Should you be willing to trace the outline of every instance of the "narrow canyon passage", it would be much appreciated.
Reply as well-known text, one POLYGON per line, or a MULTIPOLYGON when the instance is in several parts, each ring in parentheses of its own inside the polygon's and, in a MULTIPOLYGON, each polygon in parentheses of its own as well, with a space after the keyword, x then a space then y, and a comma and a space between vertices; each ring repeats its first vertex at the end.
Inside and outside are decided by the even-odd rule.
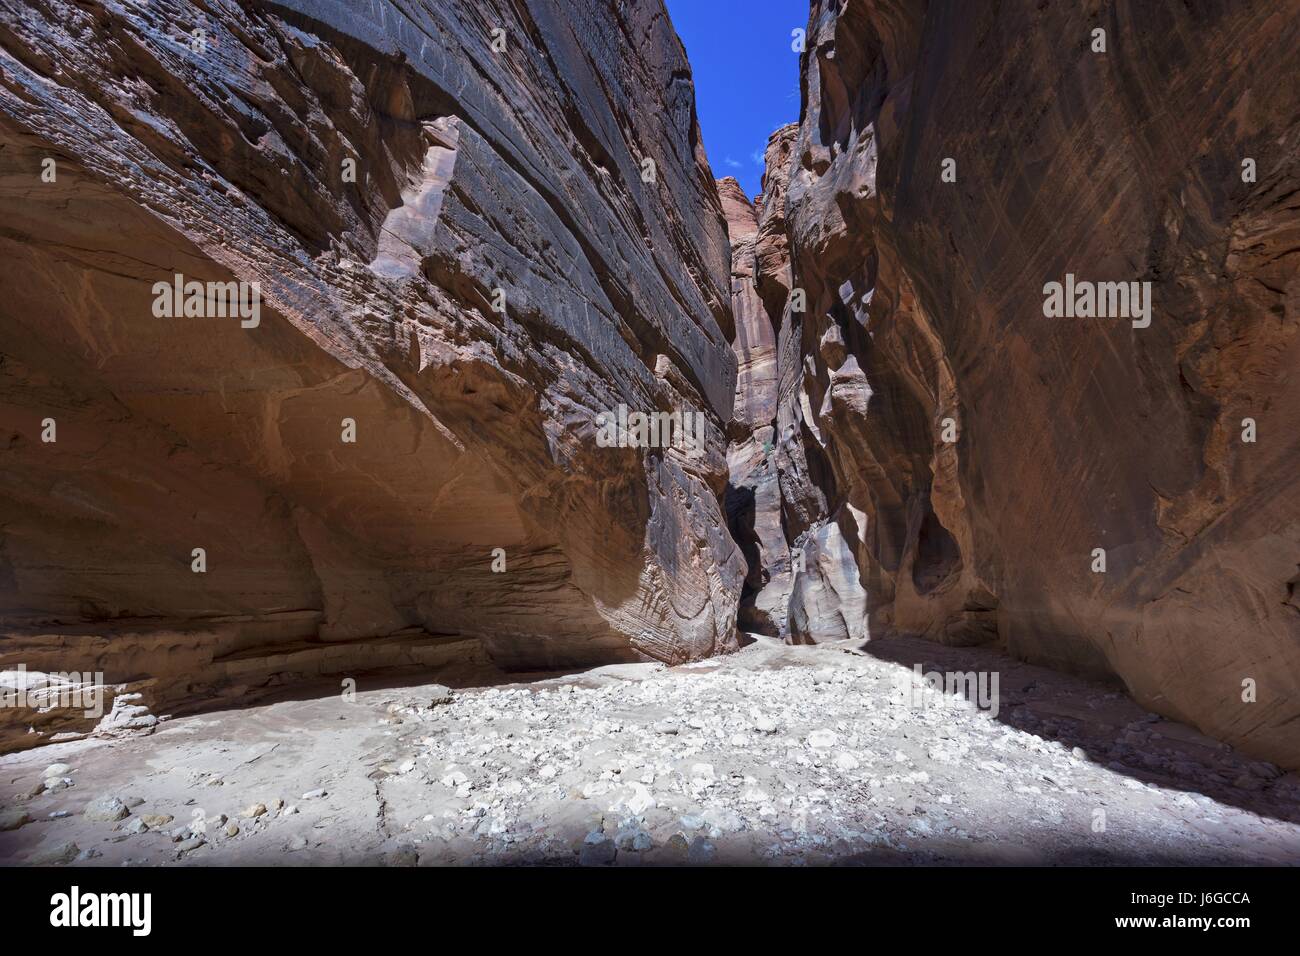
POLYGON ((0 836, 0 852, 17 863, 81 862, 100 865, 551 864, 613 865, 866 863, 1231 865, 1300 863, 1300 783, 1187 728, 1143 711, 1120 692, 978 649, 939 648, 927 641, 884 641, 878 653, 846 643, 794 648, 765 638, 737 654, 669 669, 657 664, 612 665, 569 677, 464 689, 416 686, 282 702, 168 721, 149 738, 65 743, 0 758, 0 800, 29 814, 33 822, 0 836), (922 673, 998 675, 996 717, 973 684, 971 698, 926 691, 922 673), (41 780, 52 774, 69 785, 46 791, 41 780))
POLYGON ((1300 864, 1300 85, 1300 3, 815 0, 752 22, 754 46, 691 14, 692 39, 677 34, 672 0, 86 0, 0 0, 0 587, 0 864, 1143 864, 1300 864), (703 81, 755 88, 768 65, 790 106, 747 147, 716 149, 697 109, 703 81), (745 53, 738 68, 712 61, 719 48, 745 53))

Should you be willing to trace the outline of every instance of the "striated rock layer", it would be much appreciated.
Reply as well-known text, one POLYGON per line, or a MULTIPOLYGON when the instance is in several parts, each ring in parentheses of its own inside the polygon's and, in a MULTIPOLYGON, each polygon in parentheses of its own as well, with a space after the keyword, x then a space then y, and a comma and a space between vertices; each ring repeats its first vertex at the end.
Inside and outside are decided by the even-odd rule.
POLYGON ((792 579, 790 549, 781 520, 781 496, 774 448, 778 394, 776 329, 757 292, 754 246, 759 223, 755 209, 735 178, 727 177, 716 183, 726 218, 732 257, 732 305, 735 322, 734 348, 738 365, 734 416, 729 428, 728 465, 729 481, 725 503, 729 528, 745 556, 747 569, 737 622, 742 630, 781 637, 788 633, 786 623, 792 579))
POLYGON ((0 0, 0 244, 9 277, 0 306, 0 424, 6 439, 0 486, 0 616, 11 641, 0 643, 0 666, 49 667, 41 649, 78 647, 62 666, 105 669, 107 682, 144 682, 158 702, 193 699, 226 682, 286 667, 276 649, 336 673, 377 661, 414 665, 440 656, 420 648, 454 637, 479 639, 500 667, 531 668, 650 658, 674 663, 732 649, 744 561, 724 526, 725 444, 735 385, 727 237, 696 122, 690 69, 659 1, 402 2, 134 3, 0 0), (257 325, 235 318, 157 317, 154 283, 184 280, 261 283, 257 325), (616 408, 700 414, 703 447, 600 447, 597 416, 616 408), (407 649, 370 653, 382 637, 407 649))
POLYGON ((840 526, 851 517, 834 481, 810 420, 808 400, 802 386, 799 328, 789 300, 790 266, 785 239, 785 172, 796 126, 790 125, 774 134, 768 146, 768 170, 762 196, 752 204, 733 178, 717 181, 732 248, 732 303, 735 320, 734 348, 739 367, 734 418, 729 427, 727 521, 746 558, 747 572, 737 621, 743 630, 805 643, 866 637, 866 595, 858 580, 851 542, 840 526))
POLYGON ((809 296, 800 331, 802 380, 815 420, 808 423, 858 524, 848 538, 870 601, 872 636, 909 632, 952 644, 997 643, 1029 661, 1120 678, 1141 703, 1282 764, 1300 766, 1300 131, 1300 2, 1279 3, 951 4, 916 0, 813 1, 803 72, 803 111, 786 166, 785 231, 794 284, 809 296), (1081 281, 1150 283, 1150 317, 1048 318, 1044 287, 1070 274, 1081 281))

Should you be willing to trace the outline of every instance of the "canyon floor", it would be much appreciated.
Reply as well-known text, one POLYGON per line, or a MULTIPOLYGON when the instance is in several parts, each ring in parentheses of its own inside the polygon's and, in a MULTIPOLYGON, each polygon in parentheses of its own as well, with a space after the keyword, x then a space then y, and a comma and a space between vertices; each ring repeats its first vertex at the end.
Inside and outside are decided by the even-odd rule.
POLYGON ((622 665, 519 683, 457 688, 428 685, 337 693, 162 721, 153 735, 111 741, 82 739, 0 757, 0 862, 10 865, 453 864, 1300 864, 1300 780, 1140 708, 1118 691, 975 649, 954 649, 912 640, 792 647, 759 638, 738 654, 686 666, 622 665), (923 694, 912 679, 917 662, 927 670, 995 672, 1000 676, 997 714, 959 696, 923 694))

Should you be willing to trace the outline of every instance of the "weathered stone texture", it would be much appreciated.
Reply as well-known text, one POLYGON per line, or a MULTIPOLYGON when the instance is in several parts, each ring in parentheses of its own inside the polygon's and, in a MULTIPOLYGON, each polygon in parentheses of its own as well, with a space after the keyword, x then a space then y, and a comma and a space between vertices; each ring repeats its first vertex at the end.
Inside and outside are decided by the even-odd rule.
POLYGON ((725 437, 735 386, 726 232, 694 116, 693 84, 683 50, 658 2, 403 2, 133 3, 0 0, 0 242, 9 276, 0 308, 0 421, 7 437, 0 500, 0 614, 11 634, 176 632, 149 656, 102 654, 110 682, 156 676, 183 697, 230 678, 230 655, 271 655, 284 643, 350 642, 342 667, 365 668, 367 639, 475 636, 504 667, 560 666, 641 658, 680 661, 731 649, 743 562, 724 525, 725 437), (638 410, 702 411, 708 420, 705 453, 597 447, 596 415, 621 403, 638 410), (152 285, 177 273, 188 279, 260 281, 263 313, 256 329, 227 318, 154 318, 152 285), (43 418, 57 419, 57 443, 40 441, 43 418), (194 547, 207 549, 207 573, 191 573, 194 547), (356 420, 357 443, 341 443, 342 419, 356 420), (44 157, 57 160, 57 182, 40 180, 44 157), (492 573, 492 548, 505 549, 507 571, 492 573), (220 636, 197 645, 186 636, 198 627, 220 636), (492 50, 494 28, 504 29, 505 50, 492 50))
POLYGON ((727 518, 732 532, 746 558, 747 571, 738 620, 741 629, 804 643, 866 637, 866 596, 858 580, 852 547, 839 526, 849 516, 837 494, 821 447, 809 422, 808 407, 802 384, 799 326, 789 300, 790 268, 786 250, 784 212, 785 172, 796 126, 787 126, 773 134, 768 147, 768 167, 763 194, 752 204, 731 177, 717 182, 732 245, 732 302, 736 328, 734 347, 739 367, 734 418, 729 428, 727 518))
POLYGON ((1300 766, 1300 484, 1300 86, 1300 3, 1163 2, 950 4, 917 0, 865 0, 847 5, 814 0, 803 68, 803 112, 789 163, 785 215, 793 280, 810 298, 801 333, 805 387, 839 488, 862 519, 852 548, 870 599, 872 635, 909 632, 951 643, 999 642, 1020 657, 1069 669, 1119 676, 1141 703, 1278 762, 1300 766), (1069 273, 1089 281, 1150 281, 1155 302, 1149 329, 1122 319, 1046 319, 1043 286, 1069 273), (940 181, 944 159, 956 159, 957 182, 940 181), (1258 442, 1240 440, 1246 417, 1258 423, 1258 442), (1106 574, 1091 571, 1095 548, 1106 550, 1106 574), (1257 164, 1258 182, 1242 182, 1247 157, 1257 164), (1106 53, 1091 49, 1096 28, 1106 30, 1106 53), (941 440, 945 418, 957 425, 956 442, 941 440), (1258 702, 1242 701, 1245 681, 1257 686, 1258 702))

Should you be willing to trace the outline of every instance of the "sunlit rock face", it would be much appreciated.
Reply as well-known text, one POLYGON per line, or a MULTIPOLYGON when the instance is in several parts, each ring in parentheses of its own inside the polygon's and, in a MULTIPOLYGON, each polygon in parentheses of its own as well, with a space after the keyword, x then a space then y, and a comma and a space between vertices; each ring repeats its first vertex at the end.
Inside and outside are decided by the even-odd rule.
POLYGON ((735 321, 734 347, 738 364, 736 400, 728 450, 729 482, 726 503, 729 526, 746 559, 747 572, 739 610, 739 625, 741 630, 777 636, 787 633, 786 619, 792 582, 790 548, 781 524, 780 489, 774 455, 775 425, 778 394, 776 330, 757 292, 754 248, 758 225, 756 210, 734 178, 718 180, 718 190, 727 222, 732 254, 732 304, 735 321))
POLYGON ((729 428, 727 514, 730 529, 745 556, 747 572, 737 620, 741 629, 807 644, 867 636, 865 594, 858 580, 853 552, 838 523, 850 515, 838 498, 821 448, 806 420, 797 324, 788 301, 790 269, 786 252, 784 214, 785 172, 796 127, 791 125, 774 134, 769 144, 763 194, 752 204, 732 177, 717 182, 732 246, 732 303, 736 326, 733 344, 739 367, 734 418, 729 428))
POLYGON ((784 203, 791 283, 809 296, 800 334, 801 382, 838 488, 860 521, 847 540, 869 598, 872 635, 908 632, 955 644, 997 642, 1022 658, 1087 673, 1117 675, 1141 703, 1278 762, 1300 766, 1300 335, 1300 87, 1300 4, 1121 3, 1103 13, 1079 4, 927 4, 918 0, 813 1, 803 71, 803 112, 790 152, 784 203), (1068 277, 1092 283, 1150 283, 1150 316, 1048 317, 1044 287, 1068 277))
MULTIPOLYGON (((246 10, 235 4, 84 4, 38 0, 0 12, 0 242, 9 276, 0 308, 0 422, 7 438, 0 501, 0 614, 29 656, 52 646, 113 682, 146 680, 159 700, 200 696, 233 679, 262 680, 251 659, 277 670, 276 650, 334 646, 327 669, 425 661, 428 642, 475 637, 502 667, 544 667, 649 658, 677 662, 732 649, 744 562, 723 520, 727 439, 736 375, 725 225, 696 124, 690 67, 659 2, 267 2, 246 10), (158 316, 155 283, 258 282, 258 319, 158 316), (598 420, 618 408, 699 416, 701 442, 601 447, 598 420), (43 420, 55 420, 56 441, 43 441, 43 420)), ((0 642, 1 664, 15 664, 18 644, 0 642)))

